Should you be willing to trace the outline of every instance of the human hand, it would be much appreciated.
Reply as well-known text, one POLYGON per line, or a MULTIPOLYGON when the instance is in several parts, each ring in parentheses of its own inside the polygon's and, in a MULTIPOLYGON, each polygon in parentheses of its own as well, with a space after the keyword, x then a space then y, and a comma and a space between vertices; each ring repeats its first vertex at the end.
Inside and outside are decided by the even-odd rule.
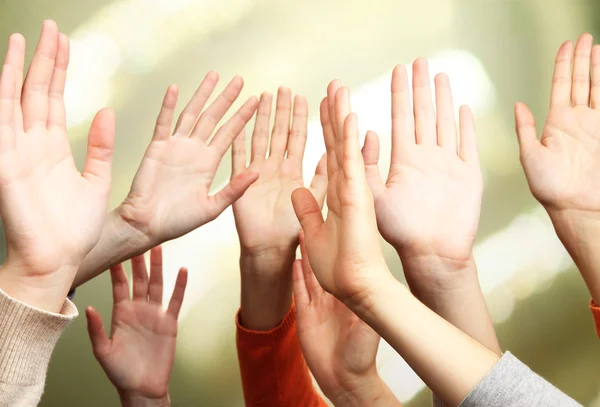
POLYGON ((540 141, 537 137, 534 116, 524 103, 517 103, 515 107, 517 133, 520 147, 521 161, 532 193, 548 212, 560 238, 577 264, 595 300, 600 302, 600 258, 597 238, 600 233, 600 132, 600 45, 593 46, 593 37, 585 33, 578 39, 573 63, 573 43, 567 40, 559 49, 555 63, 550 107, 540 141), (593 69, 593 82, 590 81, 590 58, 593 69))
POLYGON ((93 307, 87 307, 88 329, 94 354, 110 380, 117 389, 124 403, 134 400, 153 400, 157 403, 168 401, 168 383, 174 361, 177 332, 177 321, 187 282, 187 272, 185 268, 180 269, 167 311, 162 308, 163 286, 162 253, 161 247, 157 246, 151 250, 149 279, 143 255, 132 258, 133 298, 129 300, 129 286, 127 276, 121 263, 110 270, 113 289, 113 309, 110 339, 106 336, 100 315, 93 307))
POLYGON ((235 77, 216 100, 203 112, 201 112, 218 82, 218 75, 211 71, 205 78, 188 104, 183 110, 171 136, 171 128, 178 95, 177 87, 173 85, 168 88, 156 125, 153 138, 147 149, 127 197, 117 210, 121 217, 131 226, 142 234, 144 241, 144 249, 185 234, 214 219, 245 192, 258 176, 249 172, 242 172, 215 195, 209 196, 209 191, 220 162, 233 140, 251 118, 258 104, 255 96, 250 97, 231 118, 212 135, 217 125, 238 97, 243 86, 243 79, 235 77))
POLYGON ((359 303, 372 292, 373 286, 385 279, 393 278, 387 268, 379 242, 372 196, 366 179, 363 160, 360 151, 356 115, 350 113, 350 98, 348 89, 333 81, 328 88, 328 96, 321 104, 321 120, 327 153, 327 167, 328 179, 327 202, 328 211, 327 218, 324 222, 319 205, 310 191, 300 188, 293 192, 292 199, 294 209, 304 231, 307 253, 316 277, 322 287, 348 305, 347 301, 354 303, 359 303))
POLYGON ((376 358, 380 336, 341 302, 321 288, 310 266, 301 234, 300 241, 302 260, 296 260, 293 267, 294 281, 294 293, 298 336, 307 365, 324 393, 336 405, 373 405, 374 400, 382 401, 382 395, 391 393, 379 376, 376 369, 376 358))
MULTIPOLYGON (((244 131, 234 141, 232 152, 232 178, 247 171, 258 174, 258 178, 232 206, 243 255, 254 256, 276 252, 295 252, 298 242, 300 226, 290 202, 292 192, 297 188, 304 186, 302 175, 302 163, 307 136, 308 108, 305 97, 297 95, 294 99, 293 116, 290 128, 290 115, 292 111, 291 91, 287 88, 281 87, 278 92, 274 125, 269 146, 269 137, 268 130, 271 111, 272 95, 263 92, 257 112, 255 127, 252 137, 252 147, 250 163, 246 168, 244 131), (265 156, 269 147, 269 156, 265 156)), ((323 205, 327 184, 326 164, 324 156, 316 170, 310 189, 317 198, 319 205, 323 205)))
POLYGON ((0 287, 11 296, 38 308, 56 312, 60 311, 79 265, 98 240, 106 213, 110 188, 111 169, 115 132, 115 114, 109 110, 101 110, 93 121, 89 132, 87 157, 82 174, 75 166, 66 129, 66 113, 63 99, 69 55, 69 38, 64 34, 59 34, 56 22, 46 20, 43 24, 41 36, 23 85, 25 41, 20 34, 11 35, 0 82, 0 197, 0 214, 6 231, 7 257, 0 273, 0 287))
MULTIPOLYGON (((383 184, 377 164, 379 156, 379 140, 374 132, 368 132, 363 152, 367 177, 374 197, 378 226, 383 237, 397 250, 404 262, 414 259, 434 258, 451 266, 443 268, 452 270, 463 269, 472 261, 472 249, 478 226, 483 186, 477 150, 473 118, 469 108, 464 105, 460 110, 460 148, 457 137, 453 101, 448 77, 444 74, 437 75, 435 80, 436 114, 433 109, 427 61, 418 58, 413 65, 413 84, 414 108, 412 112, 406 70, 401 64, 395 68, 392 75, 392 148, 390 169, 387 181, 383 184)), ((410 273, 410 267, 405 267, 406 271, 410 273)))

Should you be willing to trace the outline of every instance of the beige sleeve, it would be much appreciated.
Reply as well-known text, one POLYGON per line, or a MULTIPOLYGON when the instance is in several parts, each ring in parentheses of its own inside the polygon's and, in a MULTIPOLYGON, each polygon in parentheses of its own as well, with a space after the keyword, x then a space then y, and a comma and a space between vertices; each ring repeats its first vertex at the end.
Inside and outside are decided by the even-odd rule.
POLYGON ((73 303, 67 299, 64 304, 60 314, 53 313, 37 309, 10 297, 0 289, 0 406, 23 407, 37 406, 39 402, 44 389, 46 373, 53 350, 62 332, 78 314, 77 309, 73 303))

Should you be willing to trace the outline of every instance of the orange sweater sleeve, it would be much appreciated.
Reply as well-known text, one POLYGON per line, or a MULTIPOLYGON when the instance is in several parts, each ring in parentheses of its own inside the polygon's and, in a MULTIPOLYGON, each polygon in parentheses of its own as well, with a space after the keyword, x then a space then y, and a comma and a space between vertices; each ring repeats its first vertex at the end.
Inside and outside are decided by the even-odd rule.
POLYGON ((327 405, 314 388, 310 374, 302 353, 296 330, 296 316, 293 304, 288 313, 279 326, 269 331, 262 332, 248 330, 241 325, 239 310, 236 317, 237 333, 236 341, 245 403, 246 407, 326 407, 327 405))
POLYGON ((594 303, 593 299, 590 303, 590 309, 592 313, 598 337, 600 338, 600 307, 594 303))

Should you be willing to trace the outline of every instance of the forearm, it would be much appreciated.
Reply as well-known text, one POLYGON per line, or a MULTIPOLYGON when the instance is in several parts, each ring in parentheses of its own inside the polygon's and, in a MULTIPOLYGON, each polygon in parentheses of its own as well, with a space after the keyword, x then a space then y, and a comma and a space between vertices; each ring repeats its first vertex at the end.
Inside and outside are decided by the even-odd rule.
POLYGON ((407 281, 412 293, 422 302, 433 311, 452 324, 496 353, 501 354, 501 349, 499 345, 493 324, 479 283, 476 264, 473 258, 466 262, 460 262, 446 261, 434 256, 417 258, 406 256, 401 256, 407 281))
POLYGON ((167 393, 164 397, 156 398, 150 398, 135 394, 124 392, 119 391, 119 395, 122 407, 171 407, 170 397, 167 393))
POLYGON ((160 242, 154 242, 143 233, 128 223, 121 217, 118 208, 106 215, 106 217, 101 236, 98 242, 85 258, 77 273, 72 287, 77 287, 99 275, 113 266, 126 260, 145 252, 160 242))
POLYGON ((411 295, 405 287, 390 276, 384 280, 376 282, 371 291, 362 297, 349 300, 347 304, 355 313, 371 326, 399 353, 432 390, 449 406, 458 406, 461 402, 481 380, 501 357, 440 317, 411 295))
POLYGON ((559 211, 547 210, 550 216, 558 236, 577 266, 588 288, 593 299, 596 304, 600 304, 600 221, 593 216, 581 211, 559 211))
POLYGON ((292 265, 295 258, 295 249, 289 248, 282 250, 266 250, 259 253, 249 253, 242 249, 240 260, 241 280, 241 296, 240 317, 242 325, 249 330, 266 331, 277 327, 288 312, 292 302, 292 265))
POLYGON ((389 388, 381 378, 376 371, 367 378, 361 378, 352 384, 352 388, 348 389, 340 389, 335 393, 327 394, 328 398, 332 401, 335 406, 354 407, 370 406, 375 407, 401 407, 402 403, 397 399, 389 388))

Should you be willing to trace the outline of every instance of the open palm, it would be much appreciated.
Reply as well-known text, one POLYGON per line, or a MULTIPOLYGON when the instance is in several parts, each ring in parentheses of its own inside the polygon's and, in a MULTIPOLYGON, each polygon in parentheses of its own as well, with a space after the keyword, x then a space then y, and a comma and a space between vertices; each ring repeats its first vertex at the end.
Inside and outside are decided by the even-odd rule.
POLYGON ((53 282, 53 287, 59 287, 62 294, 61 305, 81 261, 97 242, 100 235, 107 207, 110 188, 111 164, 115 132, 114 115, 111 111, 101 111, 93 121, 88 138, 88 152, 83 174, 76 169, 66 130, 66 116, 63 98, 69 55, 69 41, 66 35, 58 33, 58 28, 53 21, 45 21, 39 42, 23 86, 25 43, 23 37, 18 34, 11 36, 0 83, 0 210, 5 229, 7 245, 7 260, 3 268, 17 270, 22 277, 30 276, 43 277, 65 268, 70 269, 53 282))
POLYGON ((182 268, 178 275, 176 285, 167 311, 162 309, 162 254, 159 246, 151 251, 151 268, 149 280, 143 256, 132 258, 133 286, 133 299, 129 299, 128 279, 121 264, 111 268, 111 276, 113 287, 113 310, 110 340, 106 337, 100 316, 96 310, 90 307, 87 309, 88 327, 94 353, 111 381, 120 392, 134 393, 143 397, 156 398, 164 397, 168 391, 168 383, 174 361, 177 332, 177 320, 187 281, 187 270, 182 268))
MULTIPOLYGON (((242 248, 246 252, 257 253, 267 249, 294 250, 297 244, 300 226, 290 203, 292 193, 296 188, 305 186, 302 176, 302 164, 307 134, 308 108, 305 97, 299 96, 294 97, 293 116, 290 128, 290 116, 292 112, 292 100, 290 90, 283 87, 278 90, 277 106, 268 157, 266 157, 269 138, 268 130, 272 103, 272 97, 268 92, 262 95, 257 112, 255 126, 252 138, 252 150, 250 164, 246 167, 244 131, 234 141, 232 152, 233 178, 246 170, 258 174, 258 178, 233 205, 235 220, 242 248)), ((327 185, 327 177, 323 158, 317 168, 310 188, 322 206, 327 185)))
POLYGON ((564 43, 557 54, 551 98, 551 105, 542 134, 541 140, 537 139, 534 119, 530 110, 522 102, 516 105, 515 110, 521 153, 521 160, 533 195, 549 210, 572 210, 584 212, 600 212, 600 83, 596 80, 590 88, 590 56, 594 70, 594 78, 600 74, 600 48, 595 47, 592 54, 593 38, 588 34, 580 37, 575 54, 572 73, 573 46, 571 42, 564 43))
POLYGON ((302 261, 298 260, 294 263, 294 295, 297 318, 297 333, 307 364, 324 393, 331 399, 336 399, 336 392, 349 391, 351 386, 364 376, 375 372, 377 352, 380 336, 336 298, 322 289, 313 273, 308 260, 302 237, 301 238, 302 261))
POLYGON ((368 132, 363 151, 368 180, 374 196, 378 227, 383 237, 406 257, 434 255, 446 259, 463 261, 470 258, 479 220, 482 190, 482 180, 477 154, 473 120, 467 108, 461 109, 460 150, 458 146, 452 98, 448 77, 442 73, 436 77, 436 114, 433 109, 427 64, 426 60, 418 59, 414 64, 413 74, 414 104, 414 124, 411 110, 406 69, 402 65, 395 67, 392 78, 392 156, 388 179, 383 184, 377 165, 379 154, 379 143, 376 133, 368 132))
POLYGON ((248 99, 235 115, 210 138, 216 126, 240 94, 243 84, 242 78, 236 77, 230 82, 220 96, 202 113, 203 108, 217 84, 218 75, 212 72, 207 75, 190 101, 181 114, 171 136, 171 129, 178 92, 175 86, 169 87, 163 102, 152 141, 147 149, 128 196, 118 209, 118 213, 131 225, 142 232, 152 244, 156 244, 181 236, 214 219, 228 206, 243 194, 247 187, 256 179, 256 175, 247 172, 239 175, 215 195, 209 197, 209 191, 220 162, 235 137, 252 117, 258 103, 255 96, 248 99))

